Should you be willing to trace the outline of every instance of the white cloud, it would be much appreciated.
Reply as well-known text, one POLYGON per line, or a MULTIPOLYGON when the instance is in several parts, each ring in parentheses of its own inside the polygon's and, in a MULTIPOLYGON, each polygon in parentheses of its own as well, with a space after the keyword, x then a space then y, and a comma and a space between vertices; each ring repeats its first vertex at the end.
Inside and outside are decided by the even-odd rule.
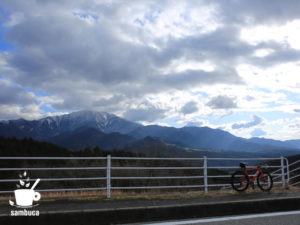
POLYGON ((146 33, 146 35, 151 37, 155 39, 159 39, 166 40, 171 37, 177 38, 181 38, 192 35, 197 34, 204 34, 216 30, 221 25, 217 16, 216 18, 217 12, 216 6, 212 5, 213 4, 207 5, 196 4, 191 8, 187 2, 180 2, 171 2, 174 4, 167 4, 167 7, 160 7, 159 5, 155 5, 151 10, 143 8, 142 10, 145 10, 145 13, 141 13, 139 9, 137 14, 135 14, 137 7, 140 9, 140 5, 131 8, 130 11, 131 12, 129 21, 134 23, 141 31, 146 33))
POLYGON ((299 39, 300 31, 299 1, 286 2, 275 0, 270 3, 263 0, 241 1, 182 1, 166 0, 157 2, 153 1, 67 1, 37 1, 31 0, 18 2, 7 0, 2 0, 1 6, 9 15, 3 14, 1 34, 14 50, 5 50, 0 53, 0 76, 9 83, 0 90, 1 119, 22 117, 31 118, 52 113, 61 113, 77 110, 87 109, 111 112, 120 116, 124 115, 133 120, 145 123, 157 123, 183 125, 190 123, 215 127, 222 127, 240 136, 249 137, 252 129, 232 129, 232 124, 239 123, 247 124, 249 115, 264 115, 264 124, 260 123, 255 128, 264 130, 269 137, 296 137, 287 128, 282 131, 272 124, 275 118, 290 118, 289 125, 297 124, 296 119, 299 100, 296 96, 300 89, 300 43, 299 39), (48 96, 40 96, 35 93, 44 93, 48 96))
POLYGON ((165 68, 159 68, 158 71, 163 75, 165 75, 175 73, 180 73, 184 72, 188 70, 202 70, 207 72, 211 72, 215 70, 215 65, 208 61, 201 62, 192 60, 188 60, 183 58, 178 59, 172 60, 172 62, 165 68))
POLYGON ((250 87, 254 87, 265 88, 272 91, 286 90, 294 92, 299 92, 300 83, 300 79, 297 77, 300 72, 300 61, 292 63, 280 63, 270 68, 262 68, 252 65, 246 64, 242 64, 237 67, 238 74, 245 80, 250 87))
POLYGON ((289 46, 292 48, 300 50, 299 34, 300 36, 300 20, 294 20, 289 22, 285 24, 280 26, 276 25, 271 26, 269 25, 263 25, 252 27, 247 27, 242 29, 241 32, 241 39, 242 39, 253 45, 257 45, 263 42, 274 41, 279 43, 283 45, 289 46))
POLYGON ((274 51, 273 49, 263 48, 255 50, 254 54, 253 55, 257 57, 262 58, 267 56, 273 53, 274 51))
POLYGON ((10 105, 0 104, 0 116, 2 119, 3 120, 7 120, 19 118, 22 118, 30 120, 35 119, 41 118, 42 114, 41 115, 42 111, 36 104, 33 104, 27 105, 23 107, 16 105, 10 105))

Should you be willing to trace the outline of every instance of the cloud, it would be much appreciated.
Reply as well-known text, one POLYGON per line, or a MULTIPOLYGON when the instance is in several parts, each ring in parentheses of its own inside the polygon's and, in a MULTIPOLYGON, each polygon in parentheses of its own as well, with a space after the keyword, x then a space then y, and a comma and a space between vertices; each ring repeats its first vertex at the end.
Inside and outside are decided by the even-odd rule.
POLYGON ((93 2, 89 4, 65 1, 46 3, 30 1, 25 4, 18 4, 8 1, 4 1, 3 5, 13 13, 5 21, 10 27, 5 33, 5 39, 15 47, 18 51, 10 52, 3 58, 5 65, 0 71, 7 78, 20 85, 44 92, 63 101, 51 105, 54 110, 71 110, 88 109, 125 112, 129 108, 133 108, 136 103, 151 94, 158 94, 163 91, 189 89, 203 86, 219 84, 244 84, 234 68, 225 66, 224 59, 227 54, 232 54, 232 58, 245 52, 245 43, 237 41, 238 30, 223 29, 216 16, 218 10, 215 4, 204 4, 178 3, 171 1, 167 1, 161 4, 131 1, 126 2, 126 11, 122 2, 114 1, 107 3, 93 2), (183 58, 187 64, 191 61, 204 64, 208 61, 220 66, 209 70, 198 67, 193 68, 182 66, 180 71, 171 71, 165 75, 162 71, 171 66, 175 60, 179 61, 183 58), (236 45, 228 48, 224 51, 227 42, 231 41, 236 39, 236 45), (169 15, 173 15, 172 19, 178 22, 175 27, 169 15), (12 21, 15 15, 21 15, 18 20, 12 21), (138 18, 144 25, 136 24, 138 18), (201 18, 196 15, 203 11, 201 18), (39 12, 38 16, 33 12, 39 12))
POLYGON ((232 124, 232 129, 235 129, 248 128, 256 126, 262 123, 263 122, 263 118, 259 117, 260 116, 253 115, 252 117, 252 121, 239 123, 232 124))
POLYGON ((2 104, 1 106, 0 104, 0 118, 3 120, 8 120, 18 118, 22 118, 31 120, 32 119, 40 118, 41 116, 42 111, 37 104, 29 104, 25 106, 11 105, 6 105, 2 104))
POLYGON ((224 2, 214 1, 219 3, 219 10, 223 17, 223 20, 234 23, 242 23, 247 26, 249 23, 254 24, 280 23, 284 23, 291 20, 295 19, 300 17, 297 10, 300 6, 299 1, 295 0, 289 0, 284 3, 280 0, 272 1, 272 5, 267 1, 256 0, 250 1, 239 1, 231 0, 224 2))
POLYGON ((147 101, 137 106, 139 107, 129 109, 124 112, 123 117, 129 120, 139 122, 145 121, 146 122, 153 122, 160 119, 163 119, 166 115, 167 110, 154 105, 153 105, 147 101))
POLYGON ((187 102, 181 109, 180 112, 184 114, 190 114, 198 111, 198 109, 197 102, 193 101, 191 101, 187 102))
POLYGON ((27 92, 26 89, 23 88, 18 86, 15 86, 8 81, 6 80, 0 79, 0 104, 11 105, 21 105, 23 106, 36 103, 36 100, 34 94, 27 92))
POLYGON ((193 122, 189 122, 184 126, 187 127, 200 127, 204 125, 204 122, 200 121, 191 121, 193 122))
POLYGON ((221 95, 214 97, 210 99, 210 101, 206 104, 213 109, 228 109, 237 108, 237 106, 236 99, 234 97, 230 97, 225 95, 221 95))
MULTIPOLYGON (((214 121, 216 127, 221 127, 228 117, 235 121, 236 113, 254 114, 288 108, 291 115, 296 117, 297 101, 290 95, 299 92, 300 84, 298 80, 300 55, 298 36, 300 16, 298 12, 300 2, 295 0, 282 1, 274 0, 271 4, 265 0, 242 1, 230 0, 226 1, 177 1, 173 0, 153 1, 120 0, 102 1, 40 1, 30 0, 19 2, 8 0, 1 0, 2 18, 0 25, 1 42, 13 47, 0 51, 0 76, 9 82, 9 86, 0 83, 0 103, 3 109, 0 119, 5 118, 29 117, 32 111, 32 117, 47 113, 47 107, 52 112, 66 112, 86 109, 90 110, 105 111, 122 115, 135 121, 152 122, 167 118, 185 117, 185 123, 196 119, 194 112, 201 107, 201 118, 208 121, 214 121), (46 93, 49 99, 44 101, 39 101, 34 94, 39 92, 46 93), (280 97, 284 91, 286 97, 280 97), (193 97, 186 98, 178 95, 193 97), (220 113, 226 117, 219 117, 220 113), (267 96, 280 96, 271 98, 267 96)), ((253 121, 233 124, 232 127, 249 126, 253 121)))
POLYGON ((257 128, 258 129, 254 129, 250 134, 253 136, 251 137, 256 137, 265 136, 267 134, 264 130, 257 128))

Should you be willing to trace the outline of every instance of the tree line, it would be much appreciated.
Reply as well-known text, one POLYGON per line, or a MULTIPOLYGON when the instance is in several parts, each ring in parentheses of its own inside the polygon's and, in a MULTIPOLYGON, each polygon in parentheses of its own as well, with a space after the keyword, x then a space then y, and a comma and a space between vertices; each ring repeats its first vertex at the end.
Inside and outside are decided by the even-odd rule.
MULTIPOLYGON (((152 157, 150 151, 147 155, 140 153, 119 151, 115 150, 109 151, 105 151, 97 146, 93 148, 87 147, 79 151, 71 151, 67 149, 50 143, 37 141, 30 138, 19 139, 13 138, 0 137, 0 156, 10 156, 14 157, 19 156, 37 156, 44 157, 48 156, 65 157, 105 157, 109 155, 117 157, 152 157)), ((77 167, 106 167, 106 160, 0 160, 0 168, 32 168, 77 167)), ((190 169, 186 170, 132 170, 128 171, 122 170, 111 170, 112 177, 150 177, 157 176, 161 177, 168 176, 203 176, 203 169, 190 169)), ((100 170, 33 170, 28 171, 30 178, 43 178, 102 177, 106 177, 106 169, 100 170)), ((203 179, 169 179, 121 180, 112 180, 112 186, 116 187, 139 186, 158 186, 181 185, 199 185, 203 184, 203 179)), ((153 161, 149 160, 121 160, 115 159, 111 162, 113 167, 172 167, 195 166, 202 166, 202 161, 183 161, 157 160, 153 161)), ((40 182, 39 189, 60 188, 77 188, 106 187, 106 180, 95 180, 65 181, 61 180, 55 181, 40 182)), ((18 179, 18 174, 24 171, 1 171, 0 179, 18 179)), ((16 189, 16 182, 8 182, 4 183, 0 182, 0 190, 12 190, 16 189)), ((210 175, 221 174, 227 174, 223 171, 209 170, 210 175)), ((227 179, 219 180, 212 179, 209 183, 219 183, 221 182, 228 183, 227 179)))

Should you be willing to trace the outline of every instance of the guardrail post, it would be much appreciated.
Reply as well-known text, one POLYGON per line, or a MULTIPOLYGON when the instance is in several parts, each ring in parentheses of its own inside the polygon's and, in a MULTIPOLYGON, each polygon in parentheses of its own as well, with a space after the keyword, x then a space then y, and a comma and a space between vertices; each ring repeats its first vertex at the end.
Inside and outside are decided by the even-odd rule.
POLYGON ((106 176, 106 197, 109 198, 111 197, 111 156, 109 155, 107 155, 107 161, 106 176))
POLYGON ((287 180, 288 185, 290 181, 290 177, 289 166, 289 162, 287 158, 284 158, 286 162, 286 166, 287 180))
POLYGON ((208 186, 207 171, 207 158, 205 155, 203 158, 203 169, 204 185, 204 192, 207 193, 208 193, 208 186))
POLYGON ((282 184, 282 188, 285 189, 286 185, 285 178, 285 174, 284 161, 284 157, 281 156, 281 170, 282 184))

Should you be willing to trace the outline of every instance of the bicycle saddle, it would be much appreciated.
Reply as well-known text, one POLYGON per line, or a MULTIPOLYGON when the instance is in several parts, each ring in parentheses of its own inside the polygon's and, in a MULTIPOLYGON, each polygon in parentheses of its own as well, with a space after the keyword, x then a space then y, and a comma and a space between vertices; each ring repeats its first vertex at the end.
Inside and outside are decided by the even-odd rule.
POLYGON ((240 166, 242 168, 246 168, 246 163, 242 163, 241 161, 240 166))

